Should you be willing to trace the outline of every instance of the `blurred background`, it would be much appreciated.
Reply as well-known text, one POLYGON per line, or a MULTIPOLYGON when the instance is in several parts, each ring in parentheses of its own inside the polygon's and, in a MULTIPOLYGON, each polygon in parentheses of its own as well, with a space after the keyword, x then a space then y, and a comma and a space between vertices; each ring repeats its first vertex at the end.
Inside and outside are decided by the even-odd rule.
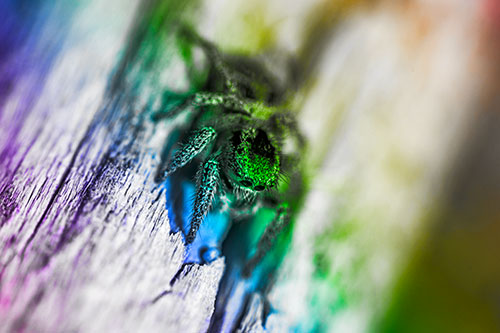
POLYGON ((491 332, 500 330, 500 219, 498 202, 500 191, 500 126, 500 90, 499 77, 500 5, 498 1, 278 1, 220 1, 205 4, 200 27, 225 49, 259 54, 274 47, 296 55, 309 77, 297 103, 299 122, 309 141, 308 170, 312 185, 294 231, 291 253, 286 258, 280 281, 271 294, 272 303, 280 310, 276 317, 297 324, 301 331, 363 332, 367 331, 402 332, 491 332))
MULTIPOLYGON (((7 157, 23 150, 22 133, 35 133, 38 125, 56 108, 62 116, 53 121, 70 133, 81 131, 77 123, 92 116, 84 111, 73 114, 71 104, 58 105, 53 98, 65 92, 61 82, 71 82, 72 71, 86 71, 102 78, 102 83, 82 80, 81 86, 93 84, 86 97, 74 102, 92 109, 95 96, 105 88, 105 78, 114 71, 132 37, 128 34, 143 12, 169 13, 171 7, 224 52, 258 56, 267 54, 277 69, 285 58, 296 61, 300 82, 293 104, 301 128, 307 139, 308 150, 304 159, 308 190, 295 224, 289 249, 268 297, 273 309, 264 324, 267 332, 500 332, 500 2, 496 0, 403 0, 399 1, 327 0, 300 1, 230 0, 171 2, 153 1, 0 1, 0 71, 0 161, 4 179, 2 191, 8 191, 9 173, 16 161, 7 157), (56 73, 63 80, 41 89, 50 73, 56 73), (40 117, 30 116, 37 103, 40 117), (71 52, 79 56, 66 57, 71 52)), ((11 206, 5 198, 0 211, 7 221, 11 206)), ((181 88, 186 82, 173 82, 181 88)))

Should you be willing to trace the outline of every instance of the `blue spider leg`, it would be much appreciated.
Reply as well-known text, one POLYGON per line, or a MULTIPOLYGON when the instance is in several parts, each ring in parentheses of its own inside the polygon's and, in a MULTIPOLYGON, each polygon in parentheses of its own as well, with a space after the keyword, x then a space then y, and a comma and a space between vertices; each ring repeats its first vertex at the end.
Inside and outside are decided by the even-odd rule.
POLYGON ((189 244, 193 242, 196 236, 198 230, 204 218, 211 208, 220 178, 219 171, 219 163, 216 156, 212 156, 203 164, 197 176, 197 189, 194 204, 193 212, 190 224, 190 230, 186 238, 186 244, 189 244))
POLYGON ((260 238, 258 242, 256 251, 250 259, 246 263, 242 271, 242 276, 245 278, 249 278, 255 268, 272 248, 274 244, 274 241, 276 238, 284 229, 290 222, 290 211, 287 203, 282 203, 279 207, 275 216, 273 220, 266 228, 260 238))
POLYGON ((211 127, 205 127, 195 132, 188 140, 179 150, 175 152, 164 174, 165 178, 174 172, 188 163, 197 155, 201 152, 215 139, 216 135, 216 131, 211 127))

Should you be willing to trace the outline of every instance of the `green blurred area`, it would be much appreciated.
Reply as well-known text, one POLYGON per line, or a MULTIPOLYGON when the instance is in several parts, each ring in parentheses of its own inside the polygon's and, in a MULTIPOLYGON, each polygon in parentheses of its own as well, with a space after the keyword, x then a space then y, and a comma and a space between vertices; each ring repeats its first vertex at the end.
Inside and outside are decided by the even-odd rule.
POLYGON ((468 136, 463 150, 450 175, 449 184, 444 195, 445 199, 438 212, 430 217, 432 226, 428 237, 408 260, 408 268, 401 278, 399 284, 394 290, 392 303, 376 331, 385 332, 500 332, 500 225, 500 148, 497 143, 500 138, 500 115, 495 111, 497 104, 487 106, 487 110, 479 115, 468 136))

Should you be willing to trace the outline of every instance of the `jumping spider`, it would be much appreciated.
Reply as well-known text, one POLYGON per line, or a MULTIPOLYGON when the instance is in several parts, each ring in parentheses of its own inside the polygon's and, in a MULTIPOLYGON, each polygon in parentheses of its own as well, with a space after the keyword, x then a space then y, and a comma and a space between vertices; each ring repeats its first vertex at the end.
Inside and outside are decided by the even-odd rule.
POLYGON ((195 93, 187 97, 184 102, 169 110, 156 114, 155 119, 167 118, 190 108, 189 104, 194 108, 195 118, 188 138, 171 157, 163 170, 161 179, 165 179, 177 170, 184 167, 194 159, 199 159, 200 163, 196 178, 196 191, 189 232, 185 236, 185 243, 189 244, 193 242, 206 215, 212 208, 214 200, 220 203, 222 196, 230 208, 232 217, 236 219, 241 215, 250 214, 260 207, 265 206, 275 209, 274 219, 268 224, 260 238, 255 252, 247 261, 243 270, 243 276, 249 276, 255 267, 272 247, 276 236, 290 223, 290 211, 287 195, 283 195, 283 180, 296 172, 304 141, 298 130, 294 115, 282 107, 285 97, 285 89, 281 89, 277 82, 261 63, 248 57, 224 55, 212 44, 188 28, 182 28, 180 34, 193 45, 201 49, 210 63, 209 75, 202 92, 195 93), (285 146, 295 146, 286 151, 285 146))

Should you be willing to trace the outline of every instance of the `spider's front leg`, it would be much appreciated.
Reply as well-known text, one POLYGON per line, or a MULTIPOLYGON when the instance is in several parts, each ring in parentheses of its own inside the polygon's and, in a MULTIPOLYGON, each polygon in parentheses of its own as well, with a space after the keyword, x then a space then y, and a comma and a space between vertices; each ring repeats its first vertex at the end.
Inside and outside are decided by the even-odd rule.
POLYGON ((164 174, 165 179, 167 177, 175 171, 188 163, 197 155, 201 152, 215 139, 216 135, 216 131, 211 127, 204 127, 191 135, 188 140, 173 156, 164 174))
POLYGON ((289 223, 291 219, 290 214, 290 210, 287 203, 282 203, 279 207, 275 216, 273 220, 266 228, 259 240, 255 254, 247 261, 243 269, 242 274, 243 278, 248 278, 252 273, 255 268, 261 261, 267 253, 270 251, 274 244, 276 238, 284 229, 289 223))
POLYGON ((190 223, 190 229, 188 234, 186 237, 186 244, 189 244, 193 242, 196 236, 198 230, 204 218, 211 208, 212 203, 214 199, 220 177, 219 174, 219 162, 216 156, 212 156, 203 164, 197 175, 197 188, 194 205, 193 212, 190 223))

